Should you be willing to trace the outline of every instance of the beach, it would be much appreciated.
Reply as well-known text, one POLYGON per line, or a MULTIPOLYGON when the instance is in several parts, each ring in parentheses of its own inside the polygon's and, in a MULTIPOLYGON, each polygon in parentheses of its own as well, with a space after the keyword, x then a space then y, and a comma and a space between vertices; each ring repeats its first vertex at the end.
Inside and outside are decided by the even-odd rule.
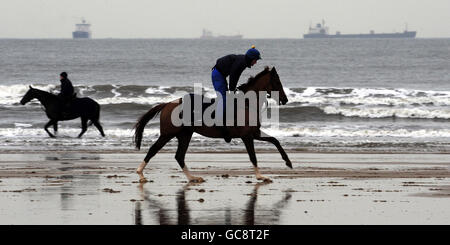
POLYGON ((145 153, 93 153, 80 151, 66 152, 48 152, 27 153, 0 153, 0 224, 127 224, 132 225, 187 224, 246 225, 261 224, 285 224, 289 225, 318 224, 406 224, 450 224, 450 154, 412 154, 304 153, 292 152, 288 153, 293 163, 293 169, 287 168, 278 153, 257 153, 258 163, 262 174, 272 179, 273 183, 264 183, 256 180, 247 153, 189 152, 186 157, 186 163, 193 175, 202 177, 207 181, 199 184, 188 183, 184 175, 175 160, 173 152, 158 153, 144 171, 149 183, 140 183, 135 170, 144 157, 145 153))
POLYGON ((330 40, 274 39, 207 40, 203 39, 99 39, 83 40, 57 39, 0 39, 0 48, 4 58, 0 62, 0 224, 234 224, 297 225, 312 224, 450 224, 450 82, 450 39, 420 38, 416 39, 330 40), (211 70, 218 58, 227 54, 244 52, 254 44, 263 54, 258 64, 242 73, 238 85, 244 84, 267 66, 276 70, 288 101, 286 105, 279 105, 273 98, 268 100, 271 115, 278 115, 279 122, 273 126, 262 123, 261 130, 277 139, 288 154, 293 164, 293 170, 287 167, 273 144, 255 140, 258 163, 262 174, 272 179, 273 183, 262 183, 256 179, 242 140, 236 139, 227 144, 220 138, 213 139, 194 134, 189 145, 186 163, 193 175, 201 177, 207 182, 190 185, 174 158, 178 143, 175 139, 168 142, 150 162, 144 172, 149 182, 141 184, 135 171, 144 158, 147 150, 161 134, 158 116, 148 123, 144 132, 141 151, 136 151, 133 141, 134 127, 138 119, 154 106, 176 100, 194 91, 194 86, 201 83, 203 95, 210 98, 217 97, 211 81, 211 70), (50 138, 44 129, 48 119, 41 103, 36 98, 23 106, 20 102, 31 87, 55 94, 60 92, 59 73, 66 71, 78 97, 89 97, 100 105, 100 120, 107 137, 102 137, 95 127, 90 127, 81 139, 75 137, 82 131, 80 119, 59 122, 56 138, 50 138))

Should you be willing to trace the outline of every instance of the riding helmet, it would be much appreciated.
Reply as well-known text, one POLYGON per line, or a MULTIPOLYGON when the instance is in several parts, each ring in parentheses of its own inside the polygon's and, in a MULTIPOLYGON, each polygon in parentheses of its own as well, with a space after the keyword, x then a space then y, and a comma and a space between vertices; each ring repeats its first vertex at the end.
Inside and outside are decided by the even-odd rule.
POLYGON ((246 52, 246 56, 252 60, 257 60, 262 59, 260 53, 255 47, 254 45, 246 52))

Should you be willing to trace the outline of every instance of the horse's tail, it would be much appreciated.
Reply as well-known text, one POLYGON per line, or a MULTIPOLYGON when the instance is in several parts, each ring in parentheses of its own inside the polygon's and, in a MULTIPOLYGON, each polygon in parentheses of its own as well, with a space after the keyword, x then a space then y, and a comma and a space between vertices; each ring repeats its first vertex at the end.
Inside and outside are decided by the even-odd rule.
POLYGON ((153 107, 147 113, 142 116, 141 117, 135 125, 134 127, 135 131, 134 138, 134 142, 137 149, 140 149, 143 134, 146 124, 160 112, 167 104, 168 103, 164 103, 153 107))

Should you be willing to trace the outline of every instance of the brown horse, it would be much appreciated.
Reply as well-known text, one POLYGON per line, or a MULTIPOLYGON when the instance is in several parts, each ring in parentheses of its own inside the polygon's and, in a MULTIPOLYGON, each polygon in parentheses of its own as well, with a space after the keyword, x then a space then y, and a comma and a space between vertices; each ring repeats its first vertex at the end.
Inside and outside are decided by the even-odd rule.
MULTIPOLYGON (((175 137, 178 139, 178 146, 175 157, 186 176, 190 182, 203 182, 204 180, 200 177, 195 177, 190 174, 184 161, 186 152, 192 136, 194 132, 207 137, 216 138, 223 138, 222 131, 218 127, 200 126, 174 126, 171 120, 172 111, 182 103, 181 98, 174 101, 157 105, 151 109, 139 119, 135 126, 135 132, 134 139, 137 149, 140 149, 144 129, 146 124, 160 112, 160 135, 156 142, 151 146, 144 160, 137 169, 138 174, 141 182, 146 182, 143 171, 150 159, 168 142, 175 137)), ((258 169, 254 146, 254 139, 269 142, 276 146, 287 166, 292 169, 292 164, 284 150, 277 139, 269 136, 260 130, 259 115, 257 126, 236 126, 228 127, 231 138, 241 138, 245 145, 251 161, 254 167, 257 180, 270 181, 270 179, 261 175, 258 169)), ((247 83, 240 86, 239 89, 243 92, 254 91, 258 96, 260 91, 265 91, 270 95, 272 91, 279 91, 279 104, 286 104, 288 100, 283 89, 281 82, 275 68, 270 69, 267 67, 254 77, 250 78, 247 83)), ((248 106, 245 111, 248 118, 248 106)), ((258 108, 260 113, 262 108, 258 108)), ((258 97, 258 99, 267 99, 258 97)))

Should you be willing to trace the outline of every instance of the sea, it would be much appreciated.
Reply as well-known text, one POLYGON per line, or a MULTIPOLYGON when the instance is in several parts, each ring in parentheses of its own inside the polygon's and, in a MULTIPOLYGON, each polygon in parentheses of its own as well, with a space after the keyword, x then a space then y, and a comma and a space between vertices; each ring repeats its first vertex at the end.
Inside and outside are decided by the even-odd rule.
MULTIPOLYGON (((126 152, 136 151, 133 144, 133 127, 139 117, 155 105, 173 100, 193 91, 194 83, 202 83, 208 96, 215 97, 211 81, 211 70, 217 58, 230 54, 242 54, 253 45, 261 51, 262 59, 253 67, 244 71, 240 79, 239 84, 263 70, 265 66, 276 67, 289 101, 286 105, 279 106, 280 122, 278 127, 262 127, 263 131, 277 138, 286 150, 310 152, 373 152, 450 153, 450 39, 347 39, 343 40, 267 39, 215 40, 191 39, 100 39, 82 40, 60 39, 0 39, 0 152, 63 151, 126 152), (30 86, 54 93, 59 93, 59 73, 67 71, 79 97, 90 97, 101 105, 101 121, 107 137, 101 137, 95 127, 90 127, 82 139, 76 138, 81 129, 79 119, 59 123, 58 138, 49 138, 43 127, 49 121, 37 99, 23 106, 19 102, 30 86)), ((188 151, 246 151, 241 139, 235 139, 229 144, 222 139, 213 139, 194 134, 188 151)), ((149 123, 144 134, 143 149, 148 148, 159 136, 159 118, 149 123)), ((257 151, 275 151, 276 147, 266 142, 256 142, 257 151)), ((175 138, 163 149, 171 151, 176 149, 177 142, 175 138)))

